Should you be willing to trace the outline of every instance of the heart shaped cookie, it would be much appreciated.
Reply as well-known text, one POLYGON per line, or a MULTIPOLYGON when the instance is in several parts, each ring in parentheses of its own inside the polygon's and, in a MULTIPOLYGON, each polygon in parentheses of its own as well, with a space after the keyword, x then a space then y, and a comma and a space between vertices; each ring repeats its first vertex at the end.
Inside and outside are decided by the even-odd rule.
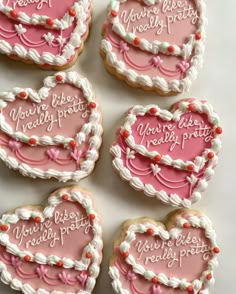
POLYGON ((62 1, 59 6, 56 0, 0 0, 0 52, 12 58, 22 60, 28 63, 34 63, 42 67, 47 68, 62 69, 70 67, 76 60, 78 54, 82 51, 84 42, 88 36, 89 30, 89 25, 91 17, 91 2, 88 0, 75 1, 75 0, 62 1))
POLYGON ((198 294, 206 294, 214 283, 214 270, 218 264, 216 255, 220 252, 216 242, 216 235, 211 223, 207 217, 196 211, 184 210, 179 210, 171 214, 168 218, 166 226, 159 222, 147 218, 143 218, 129 221, 124 224, 120 239, 115 242, 114 247, 114 253, 110 262, 110 275, 112 279, 112 285, 115 293, 136 294, 142 293, 157 294, 185 294, 189 293, 198 294))
POLYGON ((200 200, 201 194, 207 187, 207 182, 212 178, 218 159, 218 153, 221 147, 221 142, 220 137, 222 130, 218 116, 208 102, 191 99, 187 99, 177 103, 173 108, 171 112, 161 109, 156 105, 141 106, 139 105, 134 107, 129 111, 124 124, 119 130, 117 138, 110 150, 113 157, 113 166, 123 179, 129 182, 134 189, 142 191, 147 195, 152 197, 156 197, 163 202, 178 207, 189 207, 194 203, 200 200))
POLYGON ((154 90, 163 95, 171 95, 188 90, 192 82, 197 76, 198 68, 202 65, 203 59, 206 21, 205 10, 205 5, 203 0, 182 0, 178 1, 172 0, 144 0, 140 1, 134 0, 112 0, 108 7, 107 23, 103 26, 103 33, 104 37, 101 44, 101 53, 105 60, 105 64, 109 71, 132 86, 137 87, 141 87, 146 90, 154 90))
POLYGON ((99 156, 98 152, 101 145, 102 128, 101 123, 101 116, 98 104, 94 100, 94 93, 88 80, 82 77, 77 72, 69 72, 65 73, 61 72, 49 77, 44 80, 44 86, 37 92, 29 88, 23 89, 19 88, 15 88, 10 92, 4 92, 0 93, 0 157, 9 167, 20 171, 23 175, 35 178, 39 177, 44 179, 52 177, 64 182, 70 180, 77 181, 89 175, 93 170, 95 163, 99 156))
POLYGON ((92 200, 88 193, 75 186, 61 189, 52 193, 48 199, 48 205, 44 207, 38 206, 28 206, 17 208, 14 212, 10 212, 3 215, 0 221, 0 278, 2 282, 11 286, 11 288, 27 293, 91 293, 95 285, 99 273, 102 256, 102 231, 99 217, 94 209, 92 200))

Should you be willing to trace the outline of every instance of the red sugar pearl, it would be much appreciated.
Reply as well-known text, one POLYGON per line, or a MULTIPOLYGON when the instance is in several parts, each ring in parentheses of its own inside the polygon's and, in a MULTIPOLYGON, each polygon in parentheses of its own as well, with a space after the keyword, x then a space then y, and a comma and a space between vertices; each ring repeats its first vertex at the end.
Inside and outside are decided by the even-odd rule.
POLYGON ((222 132, 223 132, 221 127, 217 127, 215 130, 216 133, 218 134, 222 134, 222 132))
POLYGON ((160 162, 161 160, 161 156, 159 155, 155 155, 157 156, 153 156, 155 157, 153 158, 155 162, 160 162))
POLYGON ((90 102, 89 107, 93 109, 95 109, 97 105, 96 104, 95 102, 90 102))
POLYGON ((39 217, 35 217, 35 219, 34 219, 36 223, 40 223, 41 222, 41 218, 39 217))
POLYGON ((86 253, 86 258, 89 259, 93 258, 92 257, 92 254, 89 252, 86 253))
POLYGON ((215 254, 216 252, 216 254, 220 253, 220 249, 217 247, 216 246, 213 250, 215 254))
POLYGON ((61 75, 57 75, 56 78, 57 82, 62 82, 63 81, 63 77, 61 75))
POLYGON ((167 50, 168 50, 169 53, 173 53, 175 49, 174 48, 173 46, 169 46, 167 50))
POLYGON ((75 148, 77 144, 75 140, 71 140, 69 143, 69 144, 71 148, 75 148))
POLYGON ((187 223, 184 223, 183 226, 185 229, 189 228, 191 226, 187 223))
POLYGON ((32 258, 28 255, 27 254, 24 258, 24 261, 29 262, 31 259, 32 258))
POLYGON ((65 195, 62 195, 62 200, 64 201, 68 201, 69 197, 67 194, 63 194, 65 195))
POLYGON ((153 107, 148 111, 153 115, 157 113, 157 109, 154 107, 153 107))
POLYGON ((214 153, 213 152, 209 152, 207 156, 209 160, 210 159, 213 159, 214 157, 214 153))
POLYGON ((114 10, 111 11, 111 16, 113 17, 117 17, 118 13, 114 10))
POLYGON ((11 10, 10 12, 10 16, 13 18, 17 18, 18 16, 18 12, 17 14, 16 10, 11 10))
POLYGON ((188 286, 187 289, 188 292, 191 293, 193 292, 193 287, 192 286, 188 286))
POLYGON ((124 130, 126 131, 123 131, 123 136, 126 140, 130 135, 130 134, 128 130, 124 130))
POLYGON ((158 284, 158 278, 156 276, 152 278, 152 283, 156 284, 157 282, 158 284))
POLYGON ((195 40, 200 40, 201 38, 201 33, 199 32, 198 31, 195 35, 195 40))
POLYGON ((148 228, 150 229, 147 229, 146 233, 149 235, 153 235, 154 234, 154 230, 152 228, 148 228))
POLYGON ((37 141, 35 138, 30 138, 29 141, 30 145, 36 145, 37 141))
POLYGON ((189 104, 188 106, 188 110, 193 112, 194 110, 195 112, 195 106, 193 104, 189 104))
POLYGON ((134 44, 138 46, 140 44, 140 40, 137 36, 134 40, 134 44))
POLYGON ((19 93, 20 98, 24 99, 25 98, 27 97, 27 93, 24 91, 23 91, 19 93))
POLYGON ((208 281, 212 279, 212 274, 210 273, 208 274, 207 274, 206 278, 208 281))
POLYGON ((92 221, 96 218, 94 214, 90 214, 89 217, 90 221, 92 221))
POLYGON ((125 259, 126 258, 129 256, 129 252, 123 252, 122 255, 125 259))
POLYGON ((0 231, 4 231, 4 232, 8 230, 8 226, 6 225, 1 225, 0 229, 2 230, 0 231))
POLYGON ((76 15, 76 10, 73 8, 72 7, 69 11, 69 15, 72 17, 75 17, 76 15))
POLYGON ((193 171, 194 170, 194 166, 195 165, 191 164, 187 166, 187 170, 189 171, 193 171))
POLYGON ((53 19, 49 18, 46 20, 46 24, 49 26, 53 26, 54 24, 54 23, 53 19))
POLYGON ((57 263, 58 268, 59 267, 62 267, 63 265, 63 261, 61 260, 60 259, 57 263))

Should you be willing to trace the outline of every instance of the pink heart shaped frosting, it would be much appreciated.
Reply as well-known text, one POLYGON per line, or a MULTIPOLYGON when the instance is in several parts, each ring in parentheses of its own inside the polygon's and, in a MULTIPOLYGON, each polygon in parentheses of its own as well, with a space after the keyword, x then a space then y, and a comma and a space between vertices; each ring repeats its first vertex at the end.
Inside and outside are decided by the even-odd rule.
POLYGON ((207 181, 213 176, 213 170, 217 163, 217 156, 221 146, 220 135, 222 131, 218 116, 208 102, 189 99, 180 102, 175 105, 171 112, 160 109, 157 105, 141 106, 135 106, 129 111, 124 124, 120 129, 116 142, 111 148, 111 153, 114 157, 113 164, 114 168, 121 174, 121 177, 128 181, 136 190, 142 190, 149 196, 154 196, 165 203, 177 206, 189 207, 201 198, 201 193, 207 188, 207 181))
POLYGON ((137 87, 141 87, 147 90, 154 90, 163 95, 172 94, 182 92, 190 87, 191 83, 196 77, 198 69, 201 66, 204 49, 205 29, 207 21, 205 15, 205 5, 203 1, 188 0, 174 1, 176 0, 144 1, 127 0, 123 1, 116 0, 110 2, 108 9, 107 22, 104 26, 103 31, 104 37, 101 44, 101 50, 108 68, 111 72, 116 74, 123 79, 130 85, 137 87))
POLYGON ((140 219, 134 220, 125 224, 122 231, 123 237, 115 244, 113 257, 110 263, 110 275, 113 281, 113 288, 116 293, 121 293, 125 291, 132 294, 143 293, 157 294, 166 293, 170 294, 179 293, 205 293, 214 283, 214 272, 215 268, 218 264, 216 255, 220 252, 216 242, 215 233, 211 223, 207 217, 195 211, 186 211, 177 211, 170 217, 166 228, 163 224, 147 219, 140 219))
POLYGON ((78 180, 90 174, 98 157, 98 153, 101 143, 102 128, 101 125, 101 116, 97 104, 94 100, 94 94, 88 81, 74 72, 67 73, 59 73, 44 80, 44 87, 37 92, 29 88, 25 89, 16 88, 9 92, 0 93, 1 110, 0 117, 0 131, 1 159, 13 169, 17 169, 25 175, 33 177, 49 178, 54 177, 62 181, 67 181, 71 179, 78 180))
POLYGON ((4 0, 0 7, 0 52, 14 59, 26 61, 28 63, 34 63, 45 68, 53 68, 57 69, 63 67, 68 66, 76 60, 78 53, 82 50, 84 41, 87 37, 89 30, 91 3, 89 0, 75 1, 76 0, 62 1, 59 6, 56 0, 42 0, 38 1, 18 0, 4 0))
POLYGON ((0 266, 1 280, 15 289, 16 283, 20 291, 27 287, 36 291, 49 291, 46 293, 51 293, 54 291, 60 291, 74 293, 81 291, 87 291, 91 293, 98 275, 101 258, 102 242, 100 220, 93 207, 92 201, 86 192, 81 190, 77 187, 71 187, 58 190, 51 195, 48 200, 48 206, 44 207, 24 207, 16 209, 15 212, 3 215, 0 221, 0 266), (3 280, 6 275, 8 275, 8 281, 3 280))

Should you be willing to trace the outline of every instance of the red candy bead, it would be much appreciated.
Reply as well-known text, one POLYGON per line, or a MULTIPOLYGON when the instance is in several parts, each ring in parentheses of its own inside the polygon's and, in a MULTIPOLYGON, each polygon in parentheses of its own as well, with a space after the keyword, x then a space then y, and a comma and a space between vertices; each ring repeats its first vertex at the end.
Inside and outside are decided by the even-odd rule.
POLYGON ((76 15, 76 10, 72 8, 69 10, 69 14, 71 17, 75 17, 76 15))
POLYGON ((160 155, 156 155, 155 157, 154 155, 154 161, 156 162, 160 162, 161 160, 161 156, 160 155))
POLYGON ((195 35, 195 39, 198 40, 202 39, 201 38, 201 33, 197 32, 195 35))
POLYGON ((111 16, 113 17, 117 17, 118 13, 114 10, 111 11, 111 16))
POLYGON ((207 274, 206 278, 208 281, 212 279, 212 274, 208 273, 210 274, 207 274))
POLYGON ((134 40, 134 44, 138 46, 140 44, 140 40, 137 36, 134 40))
POLYGON ((56 78, 57 82, 62 82, 63 81, 63 77, 61 75, 57 75, 56 78))
POLYGON ((95 102, 90 102, 89 107, 93 109, 95 109, 97 105, 96 104, 95 102))
POLYGON ((65 195, 62 195, 62 200, 64 201, 68 201, 69 197, 67 194, 63 194, 65 195))
POLYGON ((60 267, 64 266, 63 265, 63 261, 61 260, 57 262, 57 266, 60 267))
POLYGON ((129 256, 129 252, 123 252, 122 255, 125 259, 126 258, 129 256))
POLYGON ((192 286, 188 286, 187 289, 188 292, 191 293, 193 292, 193 287, 192 286))
POLYGON ((95 219, 95 215, 94 214, 90 214, 89 217, 90 221, 93 221, 95 219))
POLYGON ((8 230, 8 226, 6 225, 1 225, 0 229, 2 230, 0 231, 4 231, 4 232, 8 230))
POLYGON ((193 104, 189 104, 188 106, 188 110, 193 111, 191 112, 195 111, 195 106, 193 104))
POLYGON ((221 134, 222 132, 222 128, 221 127, 217 127, 215 130, 215 131, 217 134, 221 134))
POLYGON ((18 13, 14 10, 11 10, 10 12, 10 16, 13 18, 17 18, 18 17, 18 13))
POLYGON ((71 148, 75 148, 77 144, 75 140, 71 140, 69 143, 69 144, 71 148))
POLYGON ((219 252, 220 254, 220 249, 216 247, 213 249, 214 253, 218 254, 219 252))
POLYGON ((124 132, 123 130, 123 136, 126 140, 130 135, 129 131, 125 130, 124 132))
POLYGON ((19 93, 20 98, 24 99, 25 97, 26 99, 27 93, 23 91, 19 93))
POLYGON ((213 159, 214 157, 214 153, 213 152, 209 152, 207 156, 209 160, 210 159, 213 159))
POLYGON ((194 170, 194 166, 195 165, 191 164, 187 166, 187 170, 189 171, 193 171, 194 170))
POLYGON ((86 258, 89 259, 93 258, 92 257, 92 254, 89 252, 86 253, 86 258))
POLYGON ((37 141, 35 138, 30 138, 29 141, 30 145, 36 145, 37 141))
POLYGON ((152 283, 158 283, 158 278, 156 276, 152 278, 152 283))
POLYGON ((151 108, 149 112, 153 115, 157 113, 157 109, 154 107, 152 108, 151 108))
POLYGON ((37 217, 34 219, 36 223, 40 223, 41 222, 41 218, 39 217, 37 217))
POLYGON ((28 255, 27 254, 24 258, 24 261, 29 262, 31 259, 32 258, 28 255))
POLYGON ((54 23, 53 19, 49 18, 46 20, 46 24, 49 26, 53 26, 54 24, 54 23))
POLYGON ((189 228, 191 226, 187 223, 184 223, 183 226, 185 229, 189 228))
POLYGON ((173 46, 169 46, 168 48, 168 52, 171 53, 173 53, 175 49, 174 48, 173 46))
POLYGON ((149 235, 153 235, 154 234, 154 230, 152 228, 148 228, 150 229, 147 229, 146 233, 149 235))

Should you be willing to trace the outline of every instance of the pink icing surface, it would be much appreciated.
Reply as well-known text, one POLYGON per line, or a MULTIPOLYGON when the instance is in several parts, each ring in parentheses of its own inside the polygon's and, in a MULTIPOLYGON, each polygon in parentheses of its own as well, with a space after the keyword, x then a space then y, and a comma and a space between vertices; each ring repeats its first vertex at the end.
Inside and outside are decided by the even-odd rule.
MULTIPOLYGON (((75 139, 77 133, 79 133, 83 125, 88 122, 89 118, 90 112, 87 108, 88 104, 83 96, 81 90, 68 84, 58 85, 51 90, 47 99, 36 105, 31 102, 18 99, 13 103, 9 103, 3 111, 7 123, 12 127, 15 132, 19 131, 31 136, 35 135, 40 136, 46 135, 52 137, 59 135, 75 139)), ((88 144, 89 136, 83 144, 79 145, 74 151, 70 148, 66 149, 62 146, 39 146, 33 147, 27 144, 17 142, 1 131, 0 138, 1 147, 6 151, 9 156, 14 157, 20 162, 25 163, 32 167, 39 167, 43 170, 54 169, 58 171, 74 171, 79 169, 79 164, 85 157, 89 147, 88 144)))
POLYGON ((136 122, 132 127, 132 133, 135 139, 136 144, 140 144, 146 147, 150 151, 157 151, 163 155, 170 155, 174 159, 181 159, 185 161, 190 161, 194 160, 196 156, 201 156, 204 149, 211 147, 212 132, 213 132, 212 126, 208 121, 207 117, 197 113, 187 113, 182 115, 179 122, 172 121, 168 122, 164 121, 159 117, 148 115, 142 117, 138 117, 136 122))
POLYGON ((19 12, 23 12, 28 14, 26 15, 32 16, 32 14, 46 15, 54 19, 54 18, 58 18, 59 19, 63 17, 68 10, 72 7, 75 2, 75 0, 73 0, 61 1, 59 6, 57 0, 7 0, 3 0, 3 4, 8 6, 18 11, 19 12))
POLYGON ((18 246, 19 249, 29 251, 33 254, 40 252, 47 256, 51 255, 56 255, 60 257, 66 257, 74 260, 76 259, 80 261, 84 247, 92 240, 93 235, 91 225, 84 209, 80 205, 70 202, 62 202, 55 210, 52 217, 39 224, 32 220, 27 221, 21 220, 16 225, 11 225, 9 233, 10 241, 18 246))
MULTIPOLYGON (((168 277, 186 278, 190 283, 195 279, 199 279, 203 272, 207 267, 207 263, 211 256, 209 250, 210 242, 205 236, 203 230, 200 230, 191 228, 189 229, 185 229, 177 240, 166 241, 166 243, 162 243, 161 239, 157 236, 157 237, 148 236, 143 234, 137 234, 136 240, 131 245, 130 252, 134 257, 137 263, 141 264, 147 270, 152 270, 157 274, 161 272, 165 274, 168 277), (195 253, 192 256, 189 250, 195 253), (153 263, 149 260, 157 260, 153 263), (167 266, 170 261, 169 267, 167 266)), ((154 285, 141 276, 133 272, 131 266, 127 265, 124 259, 120 256, 118 247, 115 254, 117 254, 113 264, 119 269, 121 277, 120 278, 124 289, 128 289, 130 293, 134 294, 138 293, 143 294, 185 294, 189 292, 183 290, 170 288, 159 284, 154 285)))
MULTIPOLYGON (((184 1, 164 0, 159 3, 149 7, 144 4, 140 5, 140 1, 130 0, 121 4, 119 13, 120 21, 124 26, 128 32, 134 32, 138 37, 146 39, 151 42, 157 40, 180 46, 187 42, 190 35, 196 32, 198 24, 197 13, 194 1, 190 0, 184 1), (147 25, 151 24, 156 28, 147 29, 147 25)), ((119 60, 125 62, 127 69, 135 70, 139 75, 147 75, 152 78, 157 77, 162 77, 169 81, 174 79, 179 80, 183 79, 186 75, 187 70, 191 67, 190 61, 193 55, 186 59, 179 57, 160 54, 156 55, 147 52, 124 42, 116 33, 112 31, 112 24, 107 24, 105 31, 105 38, 112 43, 113 51, 119 60)))

